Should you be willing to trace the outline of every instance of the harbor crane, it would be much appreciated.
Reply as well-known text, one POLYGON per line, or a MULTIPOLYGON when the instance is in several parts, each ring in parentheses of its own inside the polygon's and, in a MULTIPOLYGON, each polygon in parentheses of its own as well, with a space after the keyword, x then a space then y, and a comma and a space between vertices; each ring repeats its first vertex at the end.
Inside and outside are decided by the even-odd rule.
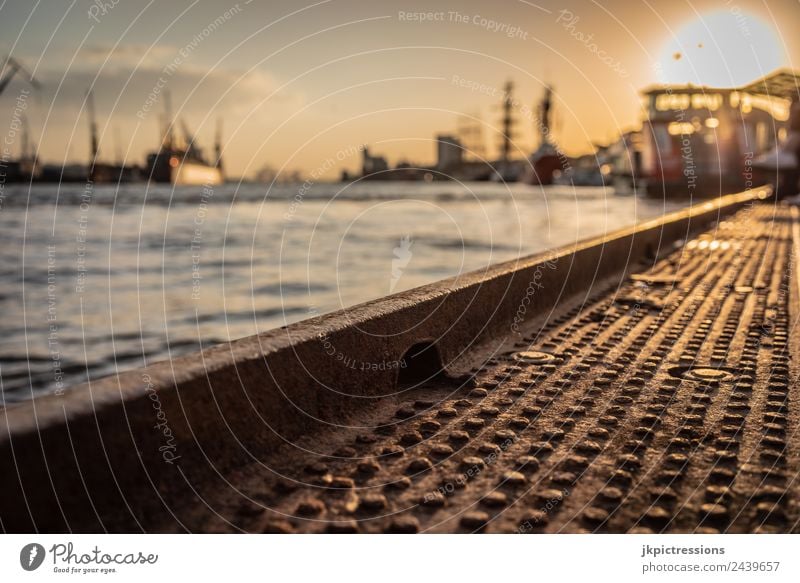
POLYGON ((24 73, 27 75, 29 83, 36 89, 40 89, 41 85, 36 81, 32 74, 27 71, 18 61, 9 56, 6 61, 6 72, 0 79, 0 96, 10 83, 13 77, 19 72, 24 73))

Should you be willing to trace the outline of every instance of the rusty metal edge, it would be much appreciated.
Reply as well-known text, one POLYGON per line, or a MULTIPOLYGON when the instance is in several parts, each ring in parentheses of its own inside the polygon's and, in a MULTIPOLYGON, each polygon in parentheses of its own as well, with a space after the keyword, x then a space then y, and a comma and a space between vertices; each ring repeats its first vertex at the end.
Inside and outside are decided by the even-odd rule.
MULTIPOLYGON (((296 344, 318 339, 323 334, 331 334, 381 318, 419 303, 490 281, 504 275, 539 266, 545 261, 559 260, 587 249, 608 246, 610 242, 663 227, 668 224, 700 217, 718 211, 732 212, 745 203, 768 198, 771 193, 770 187, 765 186, 754 190, 729 195, 708 201, 641 223, 634 227, 625 227, 607 235, 594 237, 543 252, 496 264, 485 270, 477 270, 326 314, 310 318, 256 335, 218 344, 202 351, 203 357, 198 352, 155 363, 149 366, 108 376, 98 380, 69 387, 60 395, 43 395, 31 400, 8 405, 0 419, 0 443, 9 432, 14 433, 15 418, 21 417, 24 410, 39 408, 39 415, 47 415, 51 404, 58 403, 56 408, 60 413, 66 409, 67 413, 82 413, 78 401, 73 397, 79 397, 80 402, 90 404, 92 410, 129 397, 125 381, 130 378, 140 378, 143 374, 161 380, 166 372, 173 384, 234 364, 236 353, 247 359, 263 357, 296 344), (217 358, 228 353, 233 357, 230 361, 217 358)), ((140 391, 129 391, 135 396, 140 391)), ((698 231, 692 228, 687 234, 698 231)), ((662 241, 667 245, 673 241, 662 241)))
MULTIPOLYGON (((567 264, 568 270, 543 270, 543 291, 532 301, 529 317, 555 308, 563 299, 587 292, 596 279, 618 275, 621 281, 630 266, 672 250, 674 241, 684 240, 746 204, 770 197, 769 186, 712 200, 607 235, 511 261, 280 328, 72 388, 59 395, 48 395, 7 407, 0 416, 0 472, 7 477, 17 474, 16 492, 24 499, 24 506, 9 491, 0 500, 0 523, 3 529, 39 530, 42 524, 52 530, 91 509, 100 523, 121 499, 127 503, 147 488, 160 490, 159 501, 143 503, 141 513, 152 514, 169 507, 169 500, 187 492, 178 486, 207 475, 220 477, 228 465, 257 458, 263 453, 308 432, 344 418, 360 401, 392 394, 396 387, 398 370, 369 371, 357 374, 326 358, 319 335, 329 338, 340 350, 356 358, 395 361, 421 339, 435 340, 440 360, 446 368, 477 343, 510 337, 510 321, 534 272, 547 262, 567 264), (171 422, 171 432, 186 462, 179 468, 165 464, 159 447, 164 436, 153 430, 153 402, 171 422), (62 522, 43 520, 41 508, 61 514, 62 522), (364 340, 364 334, 376 334, 369 343, 364 340), (65 495, 81 499, 64 502, 65 495)), ((153 524, 129 506, 124 523, 137 526, 153 524)))

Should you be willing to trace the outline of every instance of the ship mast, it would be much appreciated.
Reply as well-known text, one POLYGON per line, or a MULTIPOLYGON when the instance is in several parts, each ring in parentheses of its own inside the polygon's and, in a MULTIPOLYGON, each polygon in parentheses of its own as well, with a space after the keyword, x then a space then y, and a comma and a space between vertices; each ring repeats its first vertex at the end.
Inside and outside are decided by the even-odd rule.
POLYGON ((87 93, 87 110, 89 118, 90 142, 90 160, 88 178, 93 181, 95 178, 95 170, 99 149, 99 144, 97 130, 97 125, 95 115, 95 110, 93 96, 91 89, 87 93))
POLYGON ((223 172, 222 153, 222 118, 218 118, 217 120, 215 140, 215 162, 221 173, 223 172))
POLYGON ((20 115, 20 119, 22 130, 21 143, 21 147, 20 160, 27 160, 31 150, 29 132, 29 126, 27 117, 24 113, 20 115))
POLYGON ((171 151, 174 145, 173 138, 173 126, 174 124, 172 116, 171 99, 170 91, 164 91, 164 119, 165 127, 162 139, 163 143, 163 148, 171 151))
POLYGON ((120 131, 118 126, 114 126, 113 131, 114 148, 115 156, 115 165, 122 167, 123 165, 123 155, 122 151, 120 131))
POLYGON ((21 145, 20 160, 27 167, 25 172, 29 171, 33 176, 38 161, 36 151, 36 145, 31 136, 31 131, 30 122, 28 117, 24 112, 21 116, 21 145))
POLYGON ((553 91, 551 86, 546 86, 543 98, 539 105, 539 114, 540 146, 550 143, 551 122, 552 94, 553 91))
POLYGON ((194 134, 189 129, 187 124, 183 118, 179 118, 182 131, 186 145, 186 156, 192 159, 201 160, 203 159, 202 153, 196 145, 194 134))
POLYGON ((513 90, 514 88, 513 81, 509 80, 504 87, 504 96, 502 104, 502 113, 501 123, 502 121, 503 134, 501 138, 501 162, 506 163, 510 160, 512 144, 514 119, 513 118, 513 108, 514 104, 513 97, 513 90))

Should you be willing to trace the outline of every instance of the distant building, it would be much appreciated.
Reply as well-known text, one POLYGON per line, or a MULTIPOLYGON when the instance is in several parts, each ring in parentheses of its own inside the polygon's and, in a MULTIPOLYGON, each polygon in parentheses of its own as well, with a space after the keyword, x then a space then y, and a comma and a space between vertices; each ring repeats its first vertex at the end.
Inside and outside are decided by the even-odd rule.
POLYGON ((388 170, 388 163, 384 157, 376 156, 372 156, 369 151, 366 145, 363 149, 362 176, 366 176, 380 172, 384 172, 388 170))
POLYGON ((457 138, 450 135, 437 135, 437 156, 436 169, 443 172, 461 167, 463 160, 463 148, 461 143, 457 138))
POLYGON ((256 173, 255 177, 255 181, 261 183, 270 183, 276 180, 277 176, 275 169, 270 166, 265 165, 256 173))

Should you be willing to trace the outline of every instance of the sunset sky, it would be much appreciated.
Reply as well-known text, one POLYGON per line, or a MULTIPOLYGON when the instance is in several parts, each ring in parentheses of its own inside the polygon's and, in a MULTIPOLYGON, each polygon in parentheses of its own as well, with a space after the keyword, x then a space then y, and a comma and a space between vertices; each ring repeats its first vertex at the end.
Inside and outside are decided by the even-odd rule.
MULTIPOLYGON (((281 0, 241 2, 112 0, 59 2, 0 0, 0 56, 10 53, 33 71, 44 87, 31 101, 28 114, 41 157, 47 162, 85 161, 89 151, 86 115, 81 113, 87 88, 93 87, 101 133, 101 158, 111 160, 119 148, 131 163, 142 163, 145 152, 157 146, 164 89, 171 93, 174 112, 182 116, 208 152, 212 145, 217 117, 224 122, 224 153, 228 175, 252 175, 264 166, 307 173, 326 165, 325 179, 335 179, 342 168, 356 169, 360 163, 352 148, 365 143, 394 163, 404 159, 425 165, 434 162, 434 134, 454 132, 460 113, 480 116, 489 153, 496 153, 499 91, 507 78, 516 81, 519 102, 530 108, 548 83, 556 90, 555 138, 568 154, 588 153, 593 142, 608 141, 622 130, 638 126, 642 118, 639 91, 650 84, 682 81, 734 87, 779 67, 800 68, 800 5, 797 0, 665 1, 550 2, 545 0, 364 2, 337 0, 304 3, 281 0), (436 13, 420 23, 408 14, 436 13), (324 163, 330 158, 337 159, 333 169, 324 163)), ((26 86, 18 77, 3 94, 0 133, 6 133, 15 101, 26 86)), ((519 112, 518 156, 527 155, 535 144, 532 122, 519 112)))

